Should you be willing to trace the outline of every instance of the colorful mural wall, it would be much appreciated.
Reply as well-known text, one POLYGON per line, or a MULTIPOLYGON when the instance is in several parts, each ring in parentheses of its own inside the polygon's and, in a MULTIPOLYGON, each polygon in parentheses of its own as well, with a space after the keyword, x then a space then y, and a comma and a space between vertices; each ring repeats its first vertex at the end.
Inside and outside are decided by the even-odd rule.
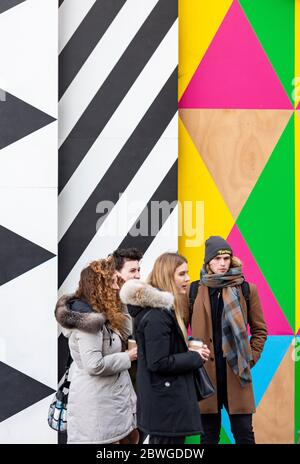
MULTIPOLYGON (((0 290, 2 314, 0 334, 0 443, 57 443, 57 434, 48 427, 46 419, 49 402, 57 383, 57 350, 59 354, 59 378, 64 368, 66 341, 57 331, 53 310, 57 295, 75 290, 81 268, 92 259, 104 256, 119 246, 137 246, 145 252, 142 269, 143 278, 147 275, 157 255, 167 250, 176 250, 178 243, 177 219, 186 210, 186 222, 179 227, 179 251, 188 257, 191 279, 197 279, 203 258, 203 242, 209 235, 219 234, 227 237, 239 257, 243 260, 246 279, 257 284, 269 330, 269 336, 262 358, 253 371, 257 410, 254 421, 257 443, 294 443, 300 429, 300 331, 300 273, 295 262, 299 250, 300 154, 300 0, 129 0, 12 0, 0 2, 1 67, 0 72, 0 202, 0 290), (164 202, 168 206, 156 221, 151 213, 164 202), (179 10, 179 69, 177 77, 178 15, 179 10), (177 100, 179 99, 179 159, 178 154, 177 100), (108 212, 103 208, 106 201, 111 207, 108 212)), ((232 442, 228 418, 224 413, 222 435, 223 443, 232 442)), ((188 439, 199 443, 199 436, 188 439)))
MULTIPOLYGON (((300 327, 299 294, 299 272, 295 263, 295 254, 299 248, 299 141, 300 113, 298 104, 300 95, 299 43, 299 22, 300 0, 219 0, 212 2, 193 0, 179 0, 180 46, 179 73, 179 199, 181 203, 192 201, 195 220, 197 215, 196 202, 202 204, 202 222, 198 221, 204 240, 212 234, 227 237, 235 253, 243 261, 246 280, 257 283, 269 334, 261 360, 253 370, 253 377, 257 410, 254 420, 257 443, 292 443, 297 440, 300 427, 299 371, 300 361, 294 346, 300 340, 295 337, 300 327)), ((191 279, 197 279, 203 259, 204 245, 200 239, 196 245, 189 246, 189 238, 184 227, 179 242, 179 250, 188 257, 191 279)), ((224 412, 223 418, 223 443, 233 442, 228 417, 224 412)))

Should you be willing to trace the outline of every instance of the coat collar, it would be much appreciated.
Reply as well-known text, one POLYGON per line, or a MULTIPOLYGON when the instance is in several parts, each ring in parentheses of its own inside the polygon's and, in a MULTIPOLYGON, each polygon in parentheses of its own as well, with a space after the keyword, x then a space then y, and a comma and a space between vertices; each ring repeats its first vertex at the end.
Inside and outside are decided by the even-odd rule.
POLYGON ((155 308, 160 309, 164 308, 169 309, 173 308, 174 302, 174 296, 169 292, 162 291, 142 281, 136 279, 132 279, 124 283, 120 291, 120 296, 121 300, 124 304, 136 306, 143 308, 147 307, 153 309, 155 308))
POLYGON ((68 329, 76 329, 84 331, 90 333, 96 333, 101 330, 106 320, 105 314, 92 311, 90 312, 83 312, 71 310, 69 306, 69 302, 74 298, 74 294, 70 295, 65 295, 61 297, 58 301, 56 305, 55 312, 55 316, 57 321, 63 328, 68 329))

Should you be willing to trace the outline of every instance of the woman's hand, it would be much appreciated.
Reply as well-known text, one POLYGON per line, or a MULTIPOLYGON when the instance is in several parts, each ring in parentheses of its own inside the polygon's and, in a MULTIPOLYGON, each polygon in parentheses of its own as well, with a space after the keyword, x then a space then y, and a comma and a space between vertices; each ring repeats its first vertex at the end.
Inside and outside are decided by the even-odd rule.
POLYGON ((137 346, 127 351, 128 354, 130 358, 131 362, 137 359, 137 346))
POLYGON ((208 347, 204 344, 202 347, 198 348, 197 349, 193 347, 192 351, 196 351, 204 361, 207 361, 209 359, 210 351, 208 347))

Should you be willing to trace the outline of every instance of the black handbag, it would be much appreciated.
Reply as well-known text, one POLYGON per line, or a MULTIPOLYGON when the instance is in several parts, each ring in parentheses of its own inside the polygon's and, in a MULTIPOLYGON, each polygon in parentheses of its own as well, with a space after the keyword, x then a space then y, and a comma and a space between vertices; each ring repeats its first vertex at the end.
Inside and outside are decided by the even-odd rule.
POLYGON ((203 364, 200 368, 194 371, 194 377, 197 396, 198 401, 208 398, 216 393, 213 385, 208 375, 204 366, 203 364))

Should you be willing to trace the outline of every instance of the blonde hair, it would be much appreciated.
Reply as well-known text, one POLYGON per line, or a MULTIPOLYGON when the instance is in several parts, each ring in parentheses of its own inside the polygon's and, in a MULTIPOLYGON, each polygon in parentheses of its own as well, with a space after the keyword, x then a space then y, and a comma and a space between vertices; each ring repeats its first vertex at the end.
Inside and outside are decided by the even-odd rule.
MULTIPOLYGON (((230 270, 231 268, 242 267, 242 263, 243 264, 241 260, 235 256, 232 256, 231 259, 230 266, 230 270)), ((213 274, 209 265, 209 262, 205 267, 207 274, 213 274)))
POLYGON ((185 340, 187 340, 187 332, 183 317, 183 309, 179 303, 180 299, 180 295, 178 291, 177 287, 175 283, 175 272, 178 267, 183 264, 187 262, 186 258, 176 253, 172 253, 168 252, 161 255, 157 258, 155 262, 152 270, 147 280, 150 285, 163 291, 168 291, 174 295, 174 305, 175 315, 180 328, 184 336, 185 340))

